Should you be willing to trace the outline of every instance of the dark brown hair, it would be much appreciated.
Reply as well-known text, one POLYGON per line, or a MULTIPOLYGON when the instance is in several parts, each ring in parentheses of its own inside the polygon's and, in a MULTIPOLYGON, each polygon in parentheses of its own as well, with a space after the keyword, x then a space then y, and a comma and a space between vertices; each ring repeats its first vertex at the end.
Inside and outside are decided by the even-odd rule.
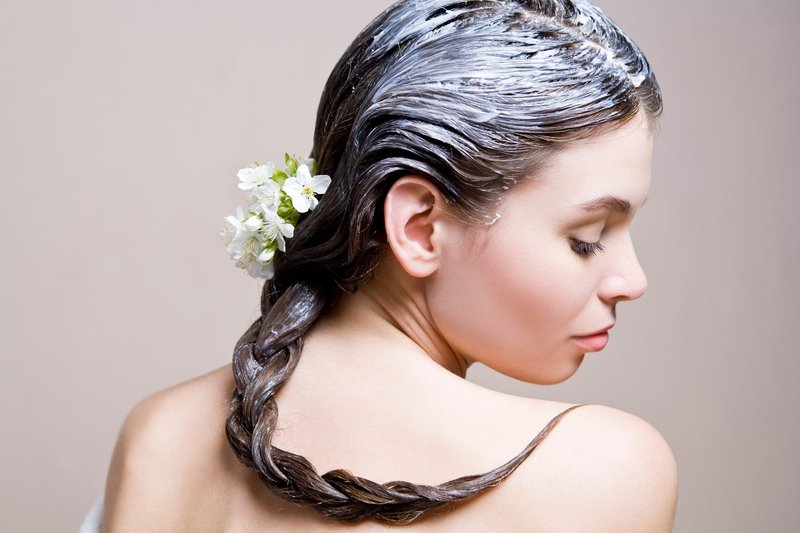
POLYGON ((358 35, 334 68, 323 91, 318 110, 312 154, 318 164, 318 173, 330 175, 333 181, 316 208, 299 221, 284 253, 276 255, 274 277, 263 285, 260 316, 239 339, 232 358, 236 384, 226 424, 228 440, 241 462, 256 471, 267 488, 285 499, 302 503, 342 522, 369 518, 394 523, 407 523, 443 505, 475 495, 501 482, 532 452, 532 447, 491 472, 459 478, 434 487, 405 482, 380 484, 339 469, 319 475, 308 459, 270 445, 279 417, 274 395, 291 375, 301 355, 304 335, 320 316, 335 305, 343 291, 353 292, 369 277, 387 249, 382 216, 383 199, 395 179, 410 174, 425 176, 440 189, 445 199, 468 224, 486 223, 505 191, 523 179, 532 179, 545 161, 570 142, 622 124, 643 110, 653 125, 663 109, 659 87, 643 53, 601 10, 584 0, 402 0, 384 11, 358 35))

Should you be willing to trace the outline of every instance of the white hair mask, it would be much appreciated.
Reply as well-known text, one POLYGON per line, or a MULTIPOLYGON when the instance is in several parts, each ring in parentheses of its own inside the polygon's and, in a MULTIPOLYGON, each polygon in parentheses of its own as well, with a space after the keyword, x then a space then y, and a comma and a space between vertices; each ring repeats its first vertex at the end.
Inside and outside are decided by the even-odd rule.
MULTIPOLYGON (((340 174, 349 189, 345 195, 368 203, 377 199, 354 194, 363 172, 375 179, 403 172, 415 172, 435 179, 442 188, 446 198, 477 224, 492 218, 501 189, 535 173, 561 142, 580 137, 600 125, 631 117, 642 103, 656 116, 661 94, 643 52, 597 7, 585 0, 408 0, 395 3, 363 30, 334 69, 321 99, 315 135, 315 157, 326 175, 340 174), (347 131, 347 137, 331 143, 330 134, 347 131), (368 161, 372 168, 355 168, 368 161), (464 186, 472 189, 471 195, 463 192, 464 186)), ((350 207, 359 211, 364 203, 350 207)))

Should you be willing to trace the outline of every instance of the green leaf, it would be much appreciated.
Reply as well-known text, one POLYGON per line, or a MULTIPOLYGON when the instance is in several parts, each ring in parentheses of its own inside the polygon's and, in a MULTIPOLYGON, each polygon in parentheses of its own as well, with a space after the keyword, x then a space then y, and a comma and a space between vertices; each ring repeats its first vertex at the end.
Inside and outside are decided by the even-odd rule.
POLYGON ((277 214, 285 220, 289 221, 288 220, 295 216, 295 214, 299 214, 290 203, 288 205, 282 201, 277 210, 277 214))
POLYGON ((281 170, 276 169, 273 173, 271 179, 277 183, 282 187, 288 176, 286 173, 281 170))
POLYGON ((292 157, 287 153, 285 153, 285 163, 290 176, 295 176, 297 170, 298 164, 297 160, 292 157))
POLYGON ((316 175, 317 171, 317 166, 316 161, 312 158, 309 166, 309 170, 312 177, 316 175))

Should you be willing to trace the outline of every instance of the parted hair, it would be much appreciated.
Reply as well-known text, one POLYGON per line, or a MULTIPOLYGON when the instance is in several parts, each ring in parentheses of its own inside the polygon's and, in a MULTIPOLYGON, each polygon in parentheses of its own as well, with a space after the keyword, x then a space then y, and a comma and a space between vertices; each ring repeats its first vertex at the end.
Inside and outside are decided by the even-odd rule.
POLYGON ((487 473, 468 475, 432 487, 399 480, 380 484, 340 468, 320 475, 306 458, 270 444, 280 416, 274 396, 294 371, 302 352, 304 336, 318 318, 335 305, 343 291, 353 292, 370 277, 388 248, 383 222, 383 199, 395 180, 407 174, 425 177, 440 190, 446 202, 465 224, 487 224, 504 193, 523 179, 535 179, 538 169, 569 142, 622 125, 643 110, 652 127, 662 112, 661 92, 648 62, 638 46, 597 7, 584 0, 400 0, 376 17, 354 40, 333 69, 324 88, 318 108, 311 156, 318 162, 318 173, 330 175, 333 181, 315 209, 299 221, 284 253, 276 255, 274 277, 263 284, 259 316, 235 344, 232 365, 236 384, 226 420, 226 435, 239 461, 256 472, 269 491, 341 521, 369 519, 404 525, 441 506, 477 495, 503 481, 533 451, 536 441, 507 463, 487 473))

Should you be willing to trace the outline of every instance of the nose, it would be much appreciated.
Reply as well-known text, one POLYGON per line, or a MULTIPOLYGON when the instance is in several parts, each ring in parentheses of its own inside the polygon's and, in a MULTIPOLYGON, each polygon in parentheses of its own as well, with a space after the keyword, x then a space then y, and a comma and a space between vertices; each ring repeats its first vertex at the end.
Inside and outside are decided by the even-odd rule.
POLYGON ((619 301, 634 300, 642 296, 647 288, 647 278, 639 262, 631 239, 628 234, 625 242, 620 242, 619 254, 608 263, 608 269, 598 289, 598 294, 603 300, 614 303, 619 301))

